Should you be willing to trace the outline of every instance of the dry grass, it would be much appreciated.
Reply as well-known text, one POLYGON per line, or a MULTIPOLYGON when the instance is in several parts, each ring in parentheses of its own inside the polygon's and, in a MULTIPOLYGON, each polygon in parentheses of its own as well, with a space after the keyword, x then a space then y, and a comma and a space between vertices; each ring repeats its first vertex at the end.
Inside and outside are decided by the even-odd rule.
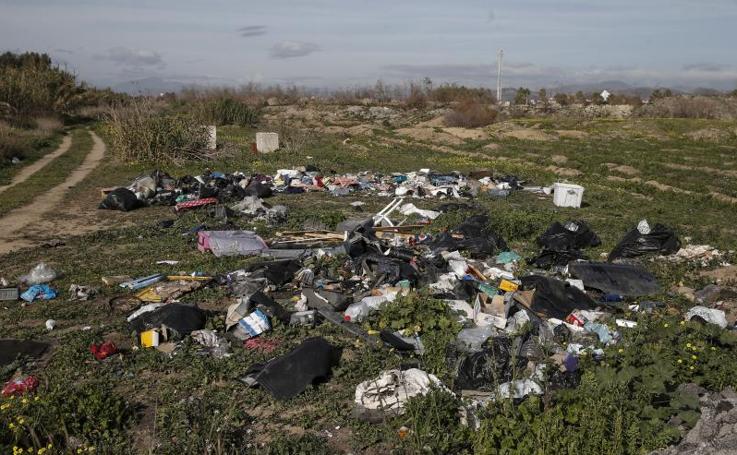
POLYGON ((475 128, 490 125, 496 120, 498 112, 487 105, 475 100, 467 100, 462 102, 455 108, 444 116, 445 126, 454 127, 475 128))

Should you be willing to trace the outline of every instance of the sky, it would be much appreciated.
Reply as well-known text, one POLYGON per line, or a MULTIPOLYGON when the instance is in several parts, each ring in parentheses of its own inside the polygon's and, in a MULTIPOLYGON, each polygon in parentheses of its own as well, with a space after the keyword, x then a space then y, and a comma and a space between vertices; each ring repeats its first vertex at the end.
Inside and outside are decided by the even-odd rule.
POLYGON ((618 80, 636 86, 705 87, 731 90, 737 87, 737 0, 359 0, 0 0, 0 51, 43 51, 90 83, 103 87, 144 79, 216 86, 250 83, 292 85, 322 88, 342 88, 370 85, 380 79, 387 83, 404 83, 429 77, 437 84, 444 82, 495 87, 497 49, 504 49, 504 85, 535 88, 618 80))

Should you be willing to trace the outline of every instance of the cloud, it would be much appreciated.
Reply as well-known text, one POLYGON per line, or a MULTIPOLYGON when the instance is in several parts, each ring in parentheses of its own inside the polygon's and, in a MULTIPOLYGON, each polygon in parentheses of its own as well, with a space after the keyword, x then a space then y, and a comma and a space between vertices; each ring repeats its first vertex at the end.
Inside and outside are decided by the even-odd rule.
POLYGON ((729 69, 728 65, 721 64, 707 63, 695 63, 693 64, 684 65, 683 68, 684 71, 689 71, 712 72, 720 72, 729 69))
POLYGON ((321 50, 319 46, 313 43, 298 41, 284 41, 274 44, 270 50, 270 55, 272 58, 281 59, 292 58, 305 56, 317 51, 321 50))
POLYGON ((251 26, 246 26, 238 29, 238 33, 243 37, 248 37, 259 36, 263 35, 267 33, 267 27, 263 25, 249 25, 251 26))
POLYGON ((103 60, 108 60, 120 65, 129 66, 138 68, 147 67, 164 67, 165 63, 161 55, 156 51, 141 49, 134 49, 122 47, 114 47, 107 50, 105 54, 94 56, 98 59, 103 60))

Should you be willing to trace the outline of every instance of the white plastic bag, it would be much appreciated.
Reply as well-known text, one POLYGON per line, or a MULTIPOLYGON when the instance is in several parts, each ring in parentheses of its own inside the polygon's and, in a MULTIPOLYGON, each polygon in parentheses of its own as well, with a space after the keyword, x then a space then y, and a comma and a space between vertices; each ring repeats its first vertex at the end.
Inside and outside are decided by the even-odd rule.
POLYGON ((57 272, 44 262, 41 262, 33 268, 27 275, 23 275, 20 277, 20 281, 29 285, 32 285, 48 283, 57 278, 57 272))

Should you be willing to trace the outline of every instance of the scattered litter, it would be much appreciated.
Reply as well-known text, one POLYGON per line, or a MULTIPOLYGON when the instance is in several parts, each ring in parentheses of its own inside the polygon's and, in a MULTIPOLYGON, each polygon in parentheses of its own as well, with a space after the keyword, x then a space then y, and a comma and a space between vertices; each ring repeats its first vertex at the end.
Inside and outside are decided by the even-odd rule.
POLYGON ((90 345, 90 351, 95 358, 99 361, 103 361, 110 356, 115 354, 119 351, 115 344, 111 341, 107 341, 98 344, 94 343, 90 345))
POLYGON ((74 300, 85 301, 95 296, 98 290, 92 287, 80 285, 72 284, 69 289, 70 300, 74 300))
POLYGON ((56 325, 56 321, 52 319, 48 319, 45 323, 45 326, 48 331, 50 331, 54 329, 56 325))

